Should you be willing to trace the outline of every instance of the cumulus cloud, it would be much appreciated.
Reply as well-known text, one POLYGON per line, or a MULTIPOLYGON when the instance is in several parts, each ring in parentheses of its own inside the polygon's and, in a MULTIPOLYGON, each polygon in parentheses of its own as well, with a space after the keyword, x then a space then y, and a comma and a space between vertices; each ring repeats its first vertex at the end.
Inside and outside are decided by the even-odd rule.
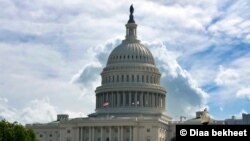
MULTIPOLYGON (((36 99, 49 98, 49 102, 53 104, 57 112, 71 111, 75 115, 87 115, 94 111, 95 95, 94 91, 96 86, 100 85, 100 78, 99 74, 106 63, 107 56, 116 45, 124 38, 125 30, 124 24, 127 22, 129 14, 128 8, 130 4, 124 0, 118 2, 106 0, 100 1, 60 0, 36 0, 31 3, 27 0, 21 1, 12 0, 6 1, 0 0, 0 68, 0 96, 9 100, 7 102, 2 100, 2 104, 7 106, 9 110, 0 110, 7 115, 13 115, 25 108, 26 104, 36 99)), ((217 96, 223 93, 230 93, 230 97, 242 88, 247 88, 249 84, 249 69, 245 66, 249 66, 249 11, 249 2, 244 0, 234 1, 221 1, 213 0, 195 1, 179 0, 175 1, 134 1, 135 11, 135 19, 138 25, 138 35, 140 39, 147 41, 151 44, 155 41, 159 41, 167 47, 150 47, 156 56, 161 55, 156 60, 163 73, 162 82, 170 92, 184 95, 184 99, 189 101, 182 106, 189 105, 186 111, 193 109, 198 109, 204 105, 207 93, 202 88, 216 85, 220 91, 214 88, 213 94, 217 96), (238 76, 237 81, 240 86, 233 88, 228 87, 233 83, 232 79, 237 76, 230 76, 233 70, 238 76), (217 69, 220 65, 224 68, 217 74, 217 69), (165 54, 158 54, 159 50, 165 51, 165 54), (226 82, 225 78, 231 80, 226 82), (222 87, 227 89, 221 90, 222 87)), ((169 93, 169 99, 171 99, 171 93, 169 93)))
POLYGON ((244 87, 237 91, 236 96, 242 98, 248 98, 250 101, 250 86, 246 87, 244 87))
POLYGON ((216 84, 219 85, 233 85, 237 83, 237 79, 239 79, 239 75, 237 71, 233 69, 226 69, 222 66, 220 66, 218 75, 217 76, 215 79, 216 84))
POLYGON ((42 99, 35 99, 28 102, 24 107, 25 108, 19 109, 13 108, 12 104, 11 106, 7 98, 0 98, 0 117, 2 117, 2 118, 12 122, 17 121, 23 123, 42 122, 47 122, 55 120, 57 112, 56 111, 56 107, 55 107, 49 102, 49 98, 47 97, 46 97, 42 99))
POLYGON ((157 64, 160 69, 162 73, 161 83, 167 90, 167 111, 172 117, 176 119, 182 116, 192 117, 196 111, 197 111, 204 108, 208 99, 208 94, 199 87, 196 82, 187 71, 180 66, 176 60, 175 55, 168 50, 166 46, 159 42, 157 44, 156 42, 151 44, 149 43, 146 45, 150 47, 150 48, 157 62, 157 64))

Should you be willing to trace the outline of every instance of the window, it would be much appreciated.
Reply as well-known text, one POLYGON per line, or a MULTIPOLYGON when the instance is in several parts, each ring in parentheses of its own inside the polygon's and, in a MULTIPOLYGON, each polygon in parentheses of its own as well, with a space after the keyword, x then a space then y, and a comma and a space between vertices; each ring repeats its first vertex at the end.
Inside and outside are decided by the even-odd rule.
POLYGON ((127 82, 129 82, 129 75, 127 75, 127 82))
POLYGON ((139 82, 139 75, 137 75, 137 82, 139 82))
POLYGON ((134 75, 132 75, 132 82, 134 82, 134 75))
POLYGON ((111 76, 109 76, 109 84, 111 81, 111 76))
POLYGON ((40 133, 39 137, 43 137, 42 133, 41 135, 40 133))
POLYGON ((148 127, 147 132, 150 132, 150 129, 148 127))
POLYGON ((129 93, 127 92, 126 91, 125 96, 126 97, 125 102, 126 106, 130 105, 129 104, 129 93))
POLYGON ((142 75, 142 82, 144 82, 144 75, 142 75))
POLYGON ((121 79, 123 79, 120 81, 124 82, 124 76, 123 74, 121 79))
POLYGON ((49 137, 52 137, 52 134, 50 134, 49 137))
POLYGON ((67 133, 70 133, 72 131, 68 130, 67 129, 67 133))
POLYGON ((119 75, 117 75, 117 82, 119 82, 119 75))
POLYGON ((146 80, 147 84, 149 79, 148 78, 148 74, 146 77, 146 80))
POLYGON ((113 74, 112 79, 113 84, 115 81, 115 76, 113 74))

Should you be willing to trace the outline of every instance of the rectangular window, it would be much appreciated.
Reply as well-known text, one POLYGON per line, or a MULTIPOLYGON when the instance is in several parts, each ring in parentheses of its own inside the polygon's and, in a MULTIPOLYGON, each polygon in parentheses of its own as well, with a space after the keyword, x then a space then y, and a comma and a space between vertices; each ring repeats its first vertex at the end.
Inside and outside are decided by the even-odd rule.
POLYGON ((129 93, 127 92, 125 92, 125 105, 128 106, 129 104, 129 93))
POLYGON ((129 82, 129 75, 127 75, 127 82, 129 82))
POLYGON ((137 75, 137 82, 139 82, 139 75, 137 75))
POLYGON ((134 82, 134 75, 132 75, 132 82, 134 82))
POLYGON ((121 79, 123 79, 120 81, 124 82, 124 76, 123 74, 121 79))
POLYGON ((124 105, 123 104, 123 93, 121 92, 119 92, 120 98, 120 106, 124 105))
POLYGON ((117 82, 119 82, 119 75, 117 75, 117 82))
POLYGON ((144 82, 144 75, 142 75, 142 82, 144 82))

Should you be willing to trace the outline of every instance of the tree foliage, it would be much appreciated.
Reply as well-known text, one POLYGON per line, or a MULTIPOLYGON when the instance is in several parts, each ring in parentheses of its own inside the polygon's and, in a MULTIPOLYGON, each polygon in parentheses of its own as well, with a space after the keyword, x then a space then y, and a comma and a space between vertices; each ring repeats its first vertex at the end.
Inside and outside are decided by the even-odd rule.
POLYGON ((36 138, 34 131, 32 129, 28 129, 23 126, 22 125, 17 123, 18 122, 11 123, 5 120, 1 120, 0 123, 0 141, 39 141, 36 138))

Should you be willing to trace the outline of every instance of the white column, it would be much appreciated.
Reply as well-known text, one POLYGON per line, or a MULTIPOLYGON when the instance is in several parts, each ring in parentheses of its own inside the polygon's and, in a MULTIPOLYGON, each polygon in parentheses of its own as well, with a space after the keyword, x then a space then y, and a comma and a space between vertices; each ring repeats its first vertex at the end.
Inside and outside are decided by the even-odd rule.
POLYGON ((109 141, 112 141, 111 136, 111 125, 109 128, 109 141))
POLYGON ((140 92, 140 107, 143 107, 143 92, 140 92))
POLYGON ((131 105, 132 101, 131 91, 128 92, 129 96, 129 107, 131 107, 132 103, 131 105))
POLYGON ((116 127, 118 128, 118 136, 117 134, 118 138, 118 141, 120 141, 120 126, 116 127))
POLYGON ((137 104, 137 90, 135 93, 134 100, 135 105, 134 103, 135 107, 137 107, 138 102, 137 104))
POLYGON ((103 127, 99 127, 101 128, 101 141, 103 141, 103 127))
POLYGON ((117 95, 117 107, 120 107, 120 94, 118 90, 117 95))
POLYGON ((81 128, 79 128, 79 139, 77 140, 81 141, 81 134, 82 136, 81 132, 81 128))
POLYGON ((121 126, 121 140, 119 141, 123 141, 123 126, 121 126))
POLYGON ((123 92, 123 107, 125 107, 125 106, 126 100, 125 102, 126 98, 126 94, 123 90, 122 94, 123 92))
POLYGON ((91 127, 89 127, 89 140, 87 141, 92 141, 91 138, 91 127))
POLYGON ((130 126, 130 141, 132 141, 132 126, 130 126))
MULTIPOLYGON (((84 132, 84 128, 83 127, 81 131, 82 133, 81 141, 84 141, 84 134, 85 136, 84 132)), ((86 129, 86 128, 85 127, 85 129, 86 129)))
POLYGON ((92 140, 90 141, 94 141, 95 135, 94 136, 95 127, 92 127, 92 140))

